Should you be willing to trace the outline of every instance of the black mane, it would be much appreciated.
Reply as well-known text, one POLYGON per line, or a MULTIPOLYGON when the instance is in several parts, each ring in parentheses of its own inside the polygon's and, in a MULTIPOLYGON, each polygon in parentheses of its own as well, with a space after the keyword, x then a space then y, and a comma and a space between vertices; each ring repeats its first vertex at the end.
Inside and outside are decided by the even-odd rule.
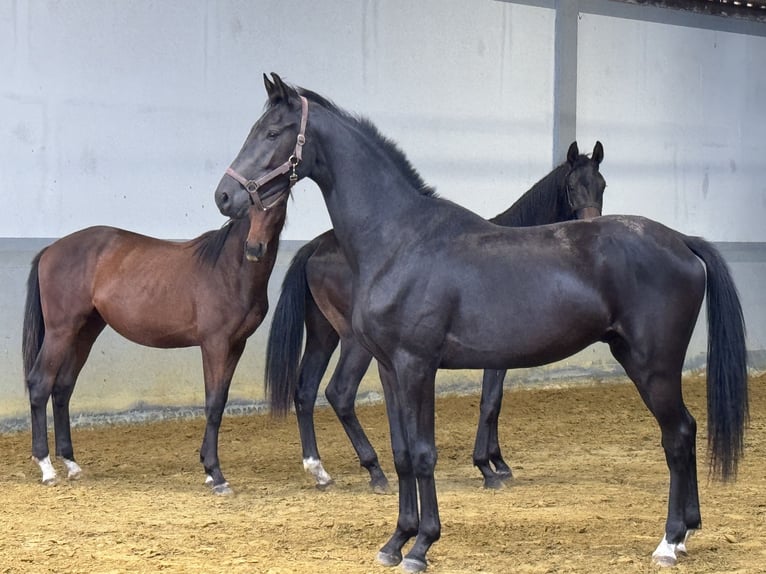
POLYGON ((342 109, 326 98, 312 91, 295 86, 297 92, 311 101, 319 105, 348 122, 352 123, 361 132, 376 142, 381 149, 391 158, 410 183, 422 194, 428 196, 436 196, 435 188, 427 184, 419 173, 410 162, 404 153, 393 140, 381 134, 377 127, 367 118, 350 113, 342 109))
POLYGON ((540 219, 541 213, 546 215, 558 212, 559 200, 559 195, 565 193, 564 180, 570 169, 569 164, 565 162, 557 167, 551 172, 536 183, 505 211, 490 219, 491 223, 507 226, 524 226, 535 225, 540 219))
POLYGON ((239 219, 231 219, 224 223, 220 229, 208 231, 189 241, 189 247, 194 250, 195 257, 204 265, 214 268, 216 265, 230 236, 235 235, 234 231, 240 227, 249 225, 249 221, 246 217, 239 219))

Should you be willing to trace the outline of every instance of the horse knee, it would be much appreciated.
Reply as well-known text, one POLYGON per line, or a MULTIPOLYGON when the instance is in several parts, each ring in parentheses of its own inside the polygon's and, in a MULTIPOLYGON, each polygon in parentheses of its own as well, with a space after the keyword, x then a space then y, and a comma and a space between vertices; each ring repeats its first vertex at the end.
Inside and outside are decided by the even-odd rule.
POLYGON ((394 463, 396 470, 399 475, 408 475, 412 473, 413 466, 409 451, 404 451, 394 452, 394 463))
POLYGON ((416 477, 426 477, 433 476, 434 470, 437 460, 437 453, 435 447, 428 445, 419 445, 416 449, 413 456, 413 469, 416 477))

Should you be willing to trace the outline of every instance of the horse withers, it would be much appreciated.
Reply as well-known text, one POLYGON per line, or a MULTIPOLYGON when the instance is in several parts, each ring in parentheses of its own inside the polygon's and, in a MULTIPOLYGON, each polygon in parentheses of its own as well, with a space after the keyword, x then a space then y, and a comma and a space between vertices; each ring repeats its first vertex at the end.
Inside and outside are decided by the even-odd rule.
MULTIPOLYGON (((372 354, 356 339, 351 328, 351 287, 353 276, 332 229, 307 243, 294 255, 284 279, 280 297, 275 307, 267 345, 265 381, 272 412, 283 415, 294 401, 302 447, 303 466, 314 478, 317 488, 323 489, 332 484, 332 478, 325 469, 319 453, 314 425, 314 409, 320 383, 333 353, 340 342, 340 356, 326 391, 326 395, 354 448, 362 466, 369 472, 372 492, 384 493, 389 491, 388 480, 379 463, 377 454, 357 417, 354 404, 360 383, 372 360, 372 354), (305 350, 302 357, 304 324, 306 333, 305 350)), ((600 168, 604 155, 603 145, 597 141, 591 155, 580 154, 577 142, 572 142, 568 149, 566 160, 541 179, 506 210, 489 220, 497 225, 521 227, 594 217, 601 214, 605 184, 600 168)), ((498 420, 502 401, 505 370, 488 370, 484 373, 479 421, 476 437, 473 460, 483 477, 485 487, 498 488, 512 476, 512 471, 503 458, 498 439, 498 420)))
POLYGON ((170 348, 200 346, 204 370, 206 427, 199 455, 209 484, 216 495, 232 492, 219 466, 218 435, 232 377, 248 338, 262 322, 268 308, 267 286, 276 258, 280 234, 286 218, 285 193, 267 209, 251 206, 241 217, 185 243, 166 241, 103 225, 87 228, 57 240, 35 256, 29 275, 23 327, 23 363, 31 410, 32 453, 42 472, 42 483, 55 484, 58 476, 49 455, 46 414, 47 402, 52 398, 56 455, 62 458, 69 479, 79 478, 82 468, 75 462, 70 427, 69 403, 78 376, 97 337, 107 325, 131 341, 151 347, 170 348))

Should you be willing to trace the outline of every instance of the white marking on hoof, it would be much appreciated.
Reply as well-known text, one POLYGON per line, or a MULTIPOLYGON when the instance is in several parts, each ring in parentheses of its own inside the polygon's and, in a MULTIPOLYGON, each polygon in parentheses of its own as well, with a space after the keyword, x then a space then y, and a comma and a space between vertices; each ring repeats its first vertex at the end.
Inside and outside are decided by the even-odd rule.
POLYGON ((76 480, 81 478, 82 472, 81 468, 75 461, 64 458, 63 457, 63 461, 68 471, 67 479, 72 480, 76 480))
POLYGON ((664 537, 652 555, 652 563, 661 567, 672 567, 676 565, 677 561, 676 550, 678 546, 677 544, 672 544, 668 543, 666 537, 664 537))
POLYGON ((38 459, 32 456, 32 460, 37 463, 42 473, 41 482, 46 485, 55 485, 57 482, 57 474, 49 456, 47 456, 43 459, 38 459))
POLYGON ((325 487, 330 485, 333 481, 330 475, 324 470, 321 460, 311 457, 303 460, 304 469, 312 475, 315 479, 317 487, 325 487))
POLYGON ((676 548, 677 552, 684 555, 688 555, 688 553, 686 545, 689 540, 695 532, 695 530, 688 530, 685 536, 684 541, 678 544, 676 548))

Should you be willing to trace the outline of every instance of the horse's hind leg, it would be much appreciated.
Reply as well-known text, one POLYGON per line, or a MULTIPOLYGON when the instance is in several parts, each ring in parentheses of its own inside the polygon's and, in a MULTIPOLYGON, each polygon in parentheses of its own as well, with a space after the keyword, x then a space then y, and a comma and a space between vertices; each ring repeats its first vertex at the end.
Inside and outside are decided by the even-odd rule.
POLYGON ((202 353, 205 384, 205 404, 206 426, 199 457, 207 475, 206 483, 210 484, 214 493, 222 495, 231 494, 232 491, 221 470, 218 454, 218 441, 219 431, 233 373, 245 347, 245 340, 230 346, 223 343, 202 345, 202 353))
POLYGON ((696 470, 695 444, 696 440, 696 422, 683 403, 681 387, 681 360, 666 360, 658 356, 651 357, 652 367, 645 366, 649 361, 637 361, 617 343, 612 343, 613 352, 635 384, 643 400, 656 419, 661 429, 662 443, 670 473, 670 482, 667 517, 663 539, 653 554, 653 562, 661 566, 673 566, 677 560, 677 552, 686 552, 685 543, 690 533, 701 526, 696 470))
POLYGON ((483 475, 485 488, 501 488, 503 481, 512 477, 512 472, 502 457, 498 439, 498 421, 502 404, 503 390, 503 382, 506 374, 506 370, 494 370, 486 369, 483 376, 479 421, 477 429, 473 459, 474 464, 483 475), (490 463, 495 467, 493 471, 490 463))
POLYGON ((47 404, 53 392, 59 372, 68 360, 71 361, 71 355, 76 335, 70 330, 66 331, 47 329, 41 349, 27 379, 31 416, 32 446, 32 458, 40 467, 42 474, 41 480, 44 484, 51 485, 57 482, 56 472, 50 459, 47 432, 47 404))
POLYGON ((355 410, 355 401, 360 383, 372 360, 372 355, 354 338, 345 338, 341 343, 341 353, 338 364, 326 391, 326 396, 343 426, 359 458, 361 466, 369 471, 370 479, 370 486, 373 492, 382 494, 390 491, 388 481, 380 466, 377 454, 366 435, 357 417, 355 410))
POLYGON ((307 301, 306 336, 306 344, 300 367, 294 398, 297 419, 301 443, 304 469, 314 477, 317 488, 323 489, 332 484, 332 478, 323 467, 317 444, 314 420, 314 411, 319 387, 332 355, 338 344, 339 336, 312 301, 311 305, 307 301))
POLYGON ((56 455, 61 457, 67 469, 69 479, 78 479, 81 475, 82 469, 75 461, 71 436, 71 429, 69 407, 70 399, 79 374, 87 359, 94 342, 105 326, 104 321, 97 315, 93 315, 78 334, 77 340, 74 346, 74 351, 61 366, 53 388, 52 395, 56 455))

